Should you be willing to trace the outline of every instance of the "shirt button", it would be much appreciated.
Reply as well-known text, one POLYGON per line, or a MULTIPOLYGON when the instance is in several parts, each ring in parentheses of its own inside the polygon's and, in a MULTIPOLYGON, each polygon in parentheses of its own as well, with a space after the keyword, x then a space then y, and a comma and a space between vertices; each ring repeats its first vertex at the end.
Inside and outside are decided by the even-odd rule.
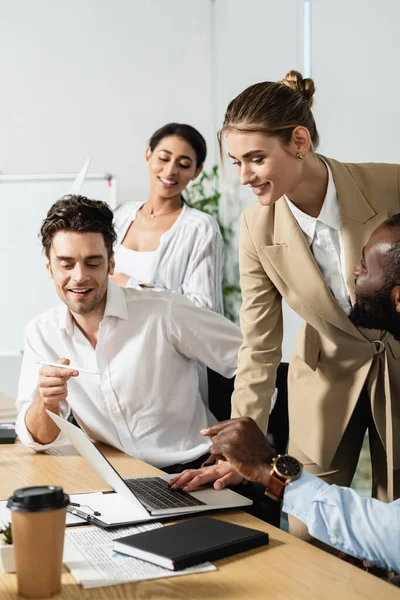
POLYGON ((112 412, 117 412, 118 410, 118 405, 116 404, 115 403, 112 407, 112 412))
POLYGON ((128 441, 128 437, 125 433, 123 436, 122 434, 122 440, 126 441, 127 439, 128 441))

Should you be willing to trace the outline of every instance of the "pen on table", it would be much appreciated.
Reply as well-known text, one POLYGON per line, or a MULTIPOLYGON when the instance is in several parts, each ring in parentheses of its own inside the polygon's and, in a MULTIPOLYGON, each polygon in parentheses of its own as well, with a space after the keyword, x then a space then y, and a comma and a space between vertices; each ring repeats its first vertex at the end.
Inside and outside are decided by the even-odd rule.
POLYGON ((98 375, 101 373, 97 372, 77 367, 76 367, 72 365, 67 365, 59 363, 47 362, 49 361, 35 360, 36 363, 50 366, 57 367, 74 371, 77 371, 89 374, 98 375))

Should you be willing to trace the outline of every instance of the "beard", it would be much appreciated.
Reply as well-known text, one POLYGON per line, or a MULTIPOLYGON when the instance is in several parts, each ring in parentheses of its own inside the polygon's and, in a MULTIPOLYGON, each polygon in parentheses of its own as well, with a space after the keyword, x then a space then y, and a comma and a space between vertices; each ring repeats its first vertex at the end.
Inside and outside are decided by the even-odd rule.
POLYGON ((105 306, 108 283, 108 277, 98 285, 94 282, 89 282, 88 287, 92 290, 87 298, 81 299, 76 299, 68 292, 68 288, 56 288, 56 292, 61 300, 67 307, 72 314, 81 315, 87 315, 97 311, 101 306, 105 306))
POLYGON ((107 287, 103 287, 95 292, 94 291, 92 298, 88 302, 84 302, 71 300, 67 297, 64 301, 70 311, 73 313, 81 315, 86 315, 96 311, 100 306, 105 305, 105 301, 107 289, 107 287))
POLYGON ((400 341, 400 321, 390 294, 392 288, 386 288, 373 295, 356 294, 356 301, 349 314, 349 318, 355 326, 370 329, 384 330, 392 334, 397 341, 400 341))

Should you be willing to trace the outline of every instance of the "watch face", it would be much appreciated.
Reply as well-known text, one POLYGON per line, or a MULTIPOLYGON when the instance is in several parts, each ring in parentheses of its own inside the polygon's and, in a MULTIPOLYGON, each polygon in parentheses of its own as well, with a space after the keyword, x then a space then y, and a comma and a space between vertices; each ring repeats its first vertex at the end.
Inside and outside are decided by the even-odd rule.
POLYGON ((288 455, 284 455, 277 458, 275 465, 276 470, 277 469, 278 473, 286 477, 293 477, 298 476, 301 470, 301 465, 297 459, 288 455))

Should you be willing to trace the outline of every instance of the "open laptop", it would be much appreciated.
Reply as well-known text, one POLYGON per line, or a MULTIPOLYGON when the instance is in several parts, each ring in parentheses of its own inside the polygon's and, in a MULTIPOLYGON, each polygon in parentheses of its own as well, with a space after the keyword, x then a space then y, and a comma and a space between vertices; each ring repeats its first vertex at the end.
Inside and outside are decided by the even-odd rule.
POLYGON ((229 489, 218 490, 208 488, 189 493, 171 490, 166 483, 174 476, 169 474, 153 477, 144 477, 129 479, 123 479, 100 451, 82 430, 64 419, 50 412, 46 411, 59 428, 104 481, 132 505, 132 515, 130 515, 130 522, 139 522, 166 517, 171 517, 186 514, 191 514, 211 510, 232 508, 248 506, 252 504, 251 500, 229 489))

